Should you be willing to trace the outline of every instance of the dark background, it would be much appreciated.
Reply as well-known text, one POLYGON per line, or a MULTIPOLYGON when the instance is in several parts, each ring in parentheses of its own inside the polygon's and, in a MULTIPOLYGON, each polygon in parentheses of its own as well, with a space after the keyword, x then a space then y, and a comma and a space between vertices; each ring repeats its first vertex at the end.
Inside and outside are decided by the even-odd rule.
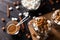
MULTIPOLYGON (((6 32, 1 29, 4 25, 5 26, 7 25, 5 24, 11 20, 11 17, 17 17, 18 19, 18 14, 20 11, 21 13, 25 12, 25 10, 20 4, 21 10, 20 8, 19 12, 15 9, 12 11, 11 10, 10 18, 7 18, 6 14, 7 10, 7 4, 9 3, 11 7, 13 5, 11 4, 15 1, 22 1, 20 0, 0 0, 0 40, 33 40, 30 38, 31 39, 26 38, 25 34, 28 33, 29 33, 29 31, 26 23, 28 22, 29 20, 26 22, 25 23, 25 32, 23 34, 20 30, 20 33, 17 35, 12 36, 7 34, 6 32), (2 16, 4 19, 5 17, 6 22, 4 24, 1 20, 2 16), (18 35, 22 34, 21 35, 21 36, 18 35)), ((48 13, 57 9, 60 9, 60 0, 58 0, 58 3, 56 2, 57 0, 51 0, 53 1, 49 0, 41 0, 41 4, 39 8, 36 10, 29 11, 32 18, 34 16, 39 16, 40 14, 44 15, 44 14, 48 13), (52 2, 54 3, 51 3, 52 2)))

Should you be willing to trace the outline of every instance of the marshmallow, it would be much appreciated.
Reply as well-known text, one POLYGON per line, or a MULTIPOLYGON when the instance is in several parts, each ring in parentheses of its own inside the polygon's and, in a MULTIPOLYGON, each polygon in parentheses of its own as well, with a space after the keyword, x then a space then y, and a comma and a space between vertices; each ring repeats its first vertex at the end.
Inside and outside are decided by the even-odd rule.
POLYGON ((29 14, 29 12, 24 12, 23 14, 24 16, 28 16, 29 14))
POLYGON ((43 33, 43 31, 40 32, 43 33))
POLYGON ((33 20, 35 17, 34 15, 33 20))
POLYGON ((51 29, 49 26, 48 30, 50 31, 51 29))
POLYGON ((14 20, 13 16, 12 18, 12 22, 14 20))
POLYGON ((19 9, 19 6, 16 6, 16 9, 19 9))
POLYGON ((38 18, 38 17, 34 19, 36 20, 40 19, 38 18))
POLYGON ((23 15, 21 14, 23 13, 19 13, 19 16, 23 15))
POLYGON ((56 10, 55 13, 59 12, 60 10, 56 10))
POLYGON ((14 20, 19 20, 16 18, 14 18, 14 20))
POLYGON ((35 29, 36 32, 38 29, 37 27, 33 29, 35 29))
POLYGON ((58 21, 56 20, 53 21, 56 23, 58 23, 58 21))
POLYGON ((33 27, 37 26, 35 25, 37 24, 33 23, 33 27))
POLYGON ((52 22, 49 20, 46 21, 50 24, 52 22))
POLYGON ((60 25, 60 21, 56 24, 60 25))
POLYGON ((17 18, 13 18, 12 16, 12 21, 17 20, 19 20, 17 18))
POLYGON ((37 39, 40 39, 40 36, 37 36, 37 39))
POLYGON ((56 18, 56 14, 55 12, 52 16, 53 20, 54 19, 56 18))
MULTIPOLYGON (((51 22, 52 21, 48 20, 47 19, 48 25, 51 26, 51 22)), ((47 29, 50 30, 51 30, 51 28, 50 27, 47 29)))
POLYGON ((9 7, 9 10, 12 10, 13 8, 14 7, 9 7))

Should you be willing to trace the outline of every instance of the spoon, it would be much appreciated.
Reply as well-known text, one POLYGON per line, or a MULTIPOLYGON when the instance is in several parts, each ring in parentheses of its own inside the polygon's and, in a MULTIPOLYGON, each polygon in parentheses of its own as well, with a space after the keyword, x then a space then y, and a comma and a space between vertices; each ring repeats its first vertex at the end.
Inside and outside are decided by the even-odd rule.
POLYGON ((23 23, 30 18, 30 16, 26 19, 25 18, 27 17, 25 17, 15 26, 18 26, 23 23), (24 21, 24 19, 25 19, 25 20, 24 21))
POLYGON ((29 13, 24 13, 24 15, 25 17, 16 26, 18 26, 27 20, 31 17, 27 15, 29 15, 29 13), (28 17, 28 18, 27 17, 28 17), (26 18, 27 18, 27 19, 26 18))

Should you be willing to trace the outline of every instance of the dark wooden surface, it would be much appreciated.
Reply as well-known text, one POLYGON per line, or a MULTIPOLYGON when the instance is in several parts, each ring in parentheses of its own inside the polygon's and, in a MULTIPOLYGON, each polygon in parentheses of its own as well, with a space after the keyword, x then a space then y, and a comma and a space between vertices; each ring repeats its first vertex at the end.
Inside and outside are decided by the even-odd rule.
MULTIPOLYGON (((19 17, 18 16, 19 12, 24 13, 22 12, 26 12, 25 11, 24 7, 23 9, 21 5, 20 7, 21 9, 20 10, 16 10, 13 6, 12 3, 15 1, 19 1, 17 0, 0 0, 0 36, 0 40, 31 40, 33 39, 31 38, 28 39, 26 36, 27 32, 28 34, 29 32, 27 25, 28 19, 26 23, 24 23, 25 25, 25 30, 24 28, 25 32, 21 32, 20 30, 19 34, 15 35, 13 35, 13 36, 8 34, 4 31, 1 29, 3 27, 5 27, 8 22, 12 20, 11 19, 12 17, 19 18, 19 17), (13 11, 10 12, 10 18, 7 17, 7 6, 9 2, 10 6, 12 6, 14 8, 13 11), (5 18, 5 22, 2 22, 1 18, 5 18)), ((18 18, 18 23, 19 21, 19 20, 18 18)))
MULTIPOLYGON (((6 12, 7 12, 7 4, 9 3, 12 6, 12 4, 14 1, 20 1, 20 0, 0 0, 0 40, 33 40, 30 38, 30 39, 28 39, 25 36, 26 33, 29 33, 29 30, 26 23, 28 23, 29 20, 27 22, 25 22, 25 29, 26 31, 24 33, 20 33, 21 34, 21 37, 18 36, 19 35, 11 36, 11 35, 9 35, 1 29, 1 28, 6 25, 7 22, 9 22, 11 20, 11 17, 17 17, 18 18, 18 14, 19 12, 22 12, 22 13, 26 11, 21 5, 21 9, 19 10, 19 12, 15 9, 13 11, 11 11, 11 15, 10 15, 10 18, 7 18, 6 12), (4 23, 1 20, 2 17, 5 18, 6 22, 4 23)), ((39 14, 38 13, 42 13, 43 14, 47 13, 47 12, 50 12, 53 11, 52 8, 55 8, 55 10, 60 8, 60 3, 56 3, 54 2, 54 4, 53 5, 49 4, 49 1, 46 0, 44 1, 44 0, 42 0, 43 2, 41 4, 40 8, 37 10, 36 11, 32 11, 30 13, 31 16, 39 16, 39 14), (45 1, 45 5, 41 5, 44 4, 45 1), (56 7, 57 6, 57 7, 56 7)), ((22 32, 20 31, 20 32, 22 32)), ((56 1, 56 0, 55 0, 56 1)), ((51 37, 52 37, 52 36, 51 37)))

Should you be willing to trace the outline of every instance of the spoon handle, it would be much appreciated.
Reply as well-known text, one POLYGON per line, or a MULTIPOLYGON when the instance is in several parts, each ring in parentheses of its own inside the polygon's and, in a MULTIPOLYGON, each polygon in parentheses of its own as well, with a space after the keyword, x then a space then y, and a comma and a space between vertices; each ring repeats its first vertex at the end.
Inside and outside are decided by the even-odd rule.
POLYGON ((24 18, 15 26, 18 26, 23 23, 30 18, 30 15, 27 19, 23 20, 24 18))

